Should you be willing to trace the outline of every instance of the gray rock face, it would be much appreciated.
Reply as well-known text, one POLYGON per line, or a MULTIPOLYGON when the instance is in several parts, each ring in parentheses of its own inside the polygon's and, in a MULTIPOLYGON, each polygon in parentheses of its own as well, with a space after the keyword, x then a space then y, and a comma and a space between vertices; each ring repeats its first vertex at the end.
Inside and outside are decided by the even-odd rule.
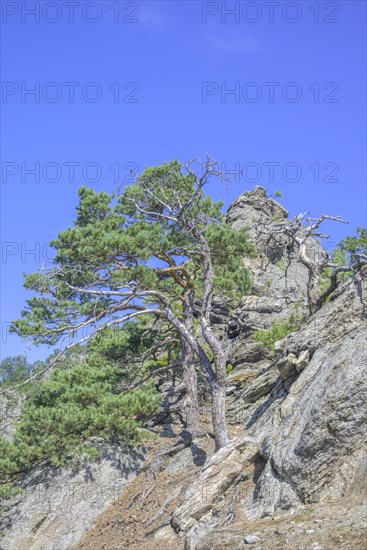
POLYGON ((273 367, 278 368, 283 382, 279 383, 269 407, 251 428, 249 433, 262 438, 261 454, 265 461, 265 468, 258 481, 254 497, 249 495, 245 502, 251 516, 260 516, 270 509, 273 513, 277 510, 292 509, 301 503, 318 502, 330 496, 347 496, 357 489, 367 472, 364 448, 365 443, 367 351, 366 342, 367 331, 366 312, 367 301, 365 268, 347 283, 338 298, 326 305, 299 331, 287 337, 282 343, 283 351, 273 362, 273 367), (278 388, 289 385, 283 396, 278 388))
POLYGON ((263 187, 258 186, 251 192, 245 192, 238 197, 229 207, 227 215, 229 221, 234 224, 235 229, 247 225, 251 231, 261 222, 265 223, 273 219, 286 219, 288 216, 288 211, 276 201, 270 198, 267 198, 266 191, 263 187))
MULTIPOLYGON (((307 270, 299 261, 289 241, 285 236, 277 245, 271 243, 265 244, 259 239, 258 230, 275 220, 283 221, 288 218, 288 211, 276 201, 268 197, 264 188, 257 187, 251 192, 246 192, 239 196, 229 208, 227 214, 227 222, 232 223, 234 228, 247 227, 251 238, 256 244, 258 255, 256 259, 248 259, 246 264, 254 276, 253 296, 263 297, 259 302, 246 298, 242 311, 255 311, 261 315, 262 322, 267 317, 260 314, 280 313, 285 306, 300 300, 304 302, 305 292, 308 276, 307 270), (285 269, 288 263, 288 252, 290 256, 290 262, 287 269, 287 277, 285 277, 285 269)), ((311 240, 308 246, 317 249, 317 244, 311 240)))
POLYGON ((57 470, 46 467, 34 468, 21 483, 23 493, 13 498, 13 508, 1 519, 0 526, 4 535, 0 542, 0 549, 5 550, 69 550, 93 524, 96 517, 102 513, 119 495, 123 487, 133 480, 144 460, 144 452, 103 444, 100 448, 103 456, 99 462, 85 465, 75 472, 68 468, 64 468, 57 470))

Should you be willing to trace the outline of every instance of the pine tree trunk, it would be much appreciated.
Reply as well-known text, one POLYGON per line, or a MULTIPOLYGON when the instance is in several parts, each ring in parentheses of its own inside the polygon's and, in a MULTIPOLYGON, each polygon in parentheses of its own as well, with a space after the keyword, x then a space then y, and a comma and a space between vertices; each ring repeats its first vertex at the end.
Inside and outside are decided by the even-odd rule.
POLYGON ((213 387, 212 396, 212 416, 215 444, 215 449, 216 451, 227 445, 229 441, 227 428, 226 415, 226 361, 223 353, 217 353, 215 359, 216 379, 216 383, 213 387))
MULTIPOLYGON (((186 338, 182 338, 183 379, 186 386, 186 393, 183 405, 183 414, 185 418, 187 430, 194 436, 201 436, 205 434, 205 431, 201 425, 199 410, 197 384, 197 375, 195 367, 195 361, 196 359, 194 351, 185 339, 186 338)), ((194 331, 193 314, 193 299, 191 289, 187 287, 184 293, 184 324, 187 330, 193 335, 194 331)))
POLYGON ((319 276, 317 272, 313 272, 309 274, 309 278, 307 286, 307 293, 309 309, 311 315, 317 312, 318 308, 318 290, 319 276))
POLYGON ((204 283, 202 303, 202 312, 200 320, 203 338, 210 347, 214 357, 215 373, 202 347, 199 351, 202 365, 208 375, 212 394, 212 419, 216 451, 227 445, 229 441, 226 420, 226 359, 224 351, 221 344, 214 334, 211 327, 210 318, 212 307, 212 299, 214 288, 214 274, 211 255, 211 251, 205 236, 198 230, 196 234, 202 247, 204 274, 204 283))
POLYGON ((216 372, 214 372, 207 356, 202 347, 199 348, 200 355, 200 359, 203 370, 207 373, 211 389, 212 401, 212 421, 215 444, 215 451, 227 445, 229 441, 226 418, 226 361, 223 354, 219 354, 215 359, 216 372))
POLYGON ((195 367, 195 356, 193 351, 186 341, 182 341, 183 359, 183 378, 186 388, 186 393, 183 405, 182 410, 186 425, 186 429, 194 436, 201 436, 205 434, 205 431, 201 425, 200 419, 197 390, 197 375, 195 367))
POLYGON ((227 445, 229 441, 227 429, 226 416, 226 391, 225 387, 216 386, 218 387, 212 390, 212 418, 214 435, 215 445, 215 451, 216 451, 227 445))

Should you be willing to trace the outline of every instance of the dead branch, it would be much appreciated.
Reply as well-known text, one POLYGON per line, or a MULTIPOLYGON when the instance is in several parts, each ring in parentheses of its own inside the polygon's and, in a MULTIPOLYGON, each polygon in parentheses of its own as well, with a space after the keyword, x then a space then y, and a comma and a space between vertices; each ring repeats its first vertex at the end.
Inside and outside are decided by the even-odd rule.
POLYGON ((174 368, 182 365, 182 361, 177 361, 172 363, 171 362, 168 366, 161 367, 151 372, 144 375, 140 380, 126 388, 126 391, 131 391, 139 387, 145 382, 151 378, 155 376, 163 373, 173 369, 174 368))
MULTIPOLYGON (((279 246, 282 245, 281 238, 282 236, 286 237, 297 251, 299 261, 307 268, 309 277, 307 287, 307 296, 310 313, 312 314, 319 310, 325 301, 338 286, 339 282, 337 275, 341 272, 352 271, 348 266, 335 266, 330 263, 329 254, 323 250, 312 258, 307 247, 307 240, 315 237, 324 238, 329 238, 329 236, 317 230, 326 219, 343 223, 349 223, 340 216, 332 216, 324 214, 317 218, 307 217, 308 211, 298 215, 290 220, 286 219, 274 220, 268 223, 260 224, 258 228, 258 235, 261 240, 267 244, 272 240, 279 246), (330 286, 319 296, 319 281, 321 274, 329 267, 335 268, 332 272, 330 279, 330 286)), ((290 257, 288 251, 288 267, 290 257)))
POLYGON ((141 500, 139 508, 141 510, 145 502, 148 497, 152 492, 156 486, 156 483, 154 483, 149 489, 145 489, 141 500))
POLYGON ((138 492, 134 494, 128 506, 128 509, 130 509, 140 494, 140 491, 138 491, 138 492))

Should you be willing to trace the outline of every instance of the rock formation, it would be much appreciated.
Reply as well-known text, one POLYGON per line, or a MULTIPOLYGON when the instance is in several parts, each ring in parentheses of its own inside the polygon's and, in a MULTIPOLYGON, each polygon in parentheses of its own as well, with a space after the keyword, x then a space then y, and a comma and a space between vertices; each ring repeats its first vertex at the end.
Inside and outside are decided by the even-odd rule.
MULTIPOLYGON (((326 305, 299 330, 284 339, 277 355, 264 373, 260 372, 241 394, 249 402, 249 395, 259 395, 253 402, 259 407, 251 417, 245 414, 244 437, 231 443, 220 458, 215 455, 204 467, 195 483, 190 486, 180 507, 173 515, 174 525, 186 532, 187 549, 196 548, 200 539, 217 528, 223 518, 214 519, 211 513, 223 495, 246 466, 257 459, 256 483, 248 493, 240 488, 241 499, 237 499, 237 508, 253 519, 297 512, 307 503, 324 501, 331 497, 341 498, 366 492, 367 467, 365 449, 365 420, 367 353, 366 341, 367 331, 367 303, 366 282, 367 268, 349 280, 333 301, 326 305), (199 495, 204 486, 206 499, 198 504, 199 495), (266 401, 259 394, 260 378, 262 382, 262 393, 266 393, 266 401)), ((225 509, 229 502, 224 499, 221 506, 225 509)))

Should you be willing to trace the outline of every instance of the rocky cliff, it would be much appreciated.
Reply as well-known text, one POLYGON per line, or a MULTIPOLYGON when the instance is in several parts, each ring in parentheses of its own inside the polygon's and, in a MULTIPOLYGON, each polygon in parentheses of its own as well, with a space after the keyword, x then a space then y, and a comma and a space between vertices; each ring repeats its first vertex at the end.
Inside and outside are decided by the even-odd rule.
MULTIPOLYGON (((277 343, 275 352, 252 338, 254 331, 264 329, 295 314, 301 318, 307 315, 305 299, 307 272, 286 240, 277 246, 262 246, 255 228, 272 220, 288 217, 287 211, 260 188, 242 195, 228 209, 227 220, 237 227, 247 226, 260 251, 258 258, 247 260, 255 283, 236 311, 230 312, 219 304, 215 312, 218 331, 230 348, 231 373, 228 378, 228 419, 231 425, 231 444, 214 455, 212 440, 200 439, 192 441, 189 447, 172 457, 166 456, 164 470, 149 477, 144 465, 145 453, 117 448, 107 448, 99 464, 87 465, 75 473, 67 469, 56 471, 37 469, 26 476, 21 484, 25 491, 1 520, 6 533, 0 545, 3 550, 40 549, 159 548, 183 548, 187 550, 240 549, 247 544, 259 548, 311 548, 315 550, 338 548, 363 548, 366 541, 361 501, 366 495, 365 415, 367 350, 367 317, 366 268, 360 270, 343 285, 328 304, 302 324, 301 328, 277 343), (338 525, 353 526, 353 532, 344 536, 343 542, 334 538, 335 517, 341 517, 338 525), (71 499, 56 487, 70 487, 74 482, 80 489, 71 499), (330 527, 317 525, 318 517, 324 517, 330 527), (78 543, 82 536, 94 523, 94 528, 78 543), (87 489, 93 497, 84 497, 87 489), (351 505, 351 497, 359 501, 351 505)), ((168 441, 179 428, 178 422, 162 426, 162 442, 168 441)), ((318 245, 311 241, 308 246, 320 254, 318 245)))
MULTIPOLYGON (((268 392, 265 402, 262 397, 255 418, 251 417, 244 426, 245 437, 233 442, 220 459, 215 455, 202 471, 183 499, 183 503, 174 514, 174 521, 178 528, 186 532, 187 548, 197 548, 200 540, 220 526, 223 538, 223 515, 228 513, 231 497, 220 499, 234 482, 239 495, 232 510, 232 514, 240 513, 253 520, 299 512, 305 504, 366 494, 365 420, 367 352, 367 317, 366 269, 347 282, 337 298, 325 306, 300 330, 284 339, 279 352, 268 367, 268 392), (256 463, 253 472, 254 485, 247 489, 240 473, 252 463, 256 463), (205 487, 206 501, 198 497, 201 487, 205 487), (219 486, 226 486, 226 491, 215 490, 219 486), (220 503, 220 510, 213 514, 220 503)), ((246 395, 254 394, 263 374, 259 374, 246 388, 246 395)))

